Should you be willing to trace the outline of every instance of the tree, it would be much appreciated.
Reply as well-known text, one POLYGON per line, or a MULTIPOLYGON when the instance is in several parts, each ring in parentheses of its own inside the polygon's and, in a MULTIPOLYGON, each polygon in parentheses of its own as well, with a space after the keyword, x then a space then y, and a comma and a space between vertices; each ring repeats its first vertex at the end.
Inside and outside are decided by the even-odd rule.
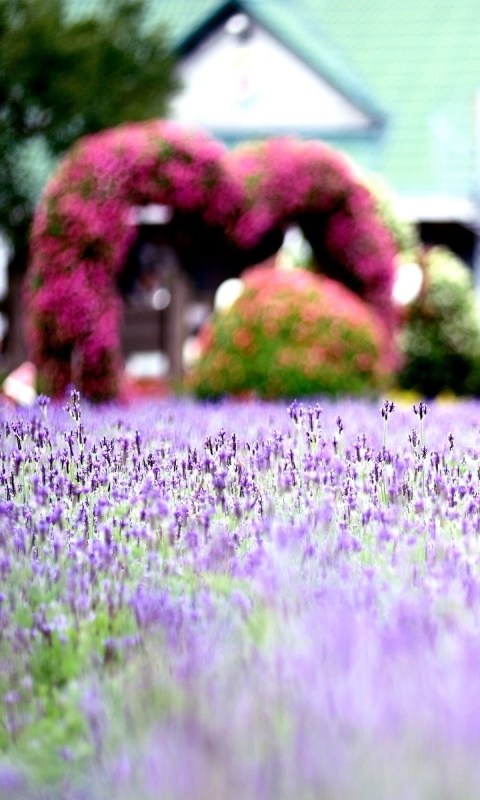
POLYGON ((105 0, 88 16, 80 16, 62 0, 0 0, 0 227, 10 244, 9 295, 3 305, 13 323, 17 316, 12 304, 26 265, 29 229, 37 196, 42 183, 58 158, 79 137, 120 123, 164 116, 169 99, 177 87, 174 71, 174 59, 169 47, 166 30, 162 27, 153 28, 148 23, 145 0, 105 0))

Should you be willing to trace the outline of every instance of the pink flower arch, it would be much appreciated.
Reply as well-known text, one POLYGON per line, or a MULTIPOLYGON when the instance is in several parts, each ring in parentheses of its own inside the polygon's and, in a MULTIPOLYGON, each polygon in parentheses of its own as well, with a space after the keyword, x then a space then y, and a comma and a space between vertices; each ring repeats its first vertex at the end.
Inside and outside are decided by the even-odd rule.
POLYGON ((38 367, 43 389, 60 396, 71 382, 92 399, 106 400, 117 396, 122 369, 120 338, 123 303, 116 284, 136 235, 136 229, 131 223, 132 208, 152 203, 164 204, 202 217, 206 224, 228 228, 242 203, 242 192, 223 167, 224 147, 202 133, 184 130, 169 122, 156 121, 146 124, 130 124, 82 139, 71 151, 47 186, 35 215, 30 243, 31 258, 25 280, 26 336, 32 360, 38 367))
POLYGON ((137 233, 131 222, 132 207, 160 203, 200 217, 205 224, 223 230, 230 242, 243 249, 252 248, 273 230, 284 228, 289 222, 298 221, 311 242, 321 271, 347 284, 378 311, 388 326, 393 320, 391 290, 395 250, 392 237, 379 218, 370 192, 360 184, 348 162, 324 144, 282 138, 228 152, 223 145, 200 132, 186 130, 169 121, 124 125, 80 140, 70 151, 46 187, 34 218, 30 243, 31 256, 24 286, 26 339, 31 358, 37 366, 43 391, 60 396, 72 382, 90 399, 107 400, 117 396, 122 373, 120 334, 124 303, 117 282, 137 233))
POLYGON ((351 288, 378 312, 386 325, 391 328, 395 321, 395 312, 391 297, 394 274, 394 260, 397 249, 392 235, 380 217, 373 195, 360 180, 348 159, 322 142, 280 138, 239 147, 230 157, 230 168, 243 183, 246 193, 245 210, 238 220, 232 236, 243 246, 255 241, 268 230, 277 227, 284 228, 291 222, 299 224, 313 249, 319 271, 351 288))

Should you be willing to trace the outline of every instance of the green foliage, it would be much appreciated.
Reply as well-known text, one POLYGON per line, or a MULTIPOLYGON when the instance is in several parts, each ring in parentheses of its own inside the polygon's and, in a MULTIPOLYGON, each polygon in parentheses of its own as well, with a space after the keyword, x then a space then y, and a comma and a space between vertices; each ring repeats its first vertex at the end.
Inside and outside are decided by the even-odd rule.
POLYGON ((65 763, 71 761, 78 765, 78 773, 91 756, 93 750, 86 722, 79 707, 79 696, 78 692, 71 691, 58 697, 57 705, 51 705, 46 715, 34 721, 27 731, 23 731, 17 740, 17 753, 21 753, 23 763, 30 773, 36 775, 39 784, 59 782, 65 773, 65 763))
POLYGON ((267 267, 257 267, 245 275, 245 290, 229 310, 216 314, 201 335, 202 355, 187 379, 187 384, 199 397, 206 398, 228 394, 239 395, 251 392, 261 397, 297 397, 319 393, 358 395, 378 388, 388 369, 385 358, 383 328, 374 314, 363 301, 336 281, 298 269, 289 270, 267 267))
POLYGON ((417 300, 412 304, 403 330, 400 344, 404 363, 398 377, 401 388, 416 390, 426 396, 434 396, 443 391, 451 391, 459 395, 478 394, 480 390, 480 316, 471 272, 463 262, 446 248, 436 247, 424 252, 419 259, 424 272, 424 286, 417 300))
POLYGON ((375 200, 378 214, 382 221, 389 230, 394 240, 399 252, 403 253, 411 251, 418 246, 419 242, 417 232, 413 223, 403 218, 396 206, 396 199, 394 194, 388 185, 379 176, 362 174, 362 181, 371 192, 375 200))
POLYGON ((64 151, 79 137, 127 121, 141 120, 164 115, 167 100, 175 87, 172 69, 173 64, 164 29, 146 30, 144 0, 112 0, 101 5, 101 15, 84 17, 67 18, 62 0, 0 0, 0 225, 10 237, 15 248, 26 245, 26 235, 37 193, 56 156, 64 151), (33 167, 41 163, 44 174, 37 174, 33 167))

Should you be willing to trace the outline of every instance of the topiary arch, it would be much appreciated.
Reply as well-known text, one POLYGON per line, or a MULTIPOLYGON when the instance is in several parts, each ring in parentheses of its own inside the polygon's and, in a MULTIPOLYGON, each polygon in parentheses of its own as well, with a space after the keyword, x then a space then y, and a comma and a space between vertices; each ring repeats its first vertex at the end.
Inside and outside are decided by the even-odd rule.
POLYGON ((285 228, 291 222, 297 223, 312 247, 319 271, 346 285, 374 307, 388 326, 393 324, 395 313, 391 298, 396 247, 392 236, 377 212, 377 204, 371 192, 356 175, 349 161, 321 142, 281 138, 241 147, 231 155, 231 167, 244 186, 247 194, 244 212, 239 219, 233 234, 242 246, 264 234, 267 230, 277 227, 285 228))
POLYGON ((132 124, 84 138, 74 147, 47 186, 34 219, 31 241, 31 259, 26 279, 26 333, 32 359, 37 365, 46 390, 61 395, 72 380, 87 395, 96 399, 111 399, 118 391, 121 366, 120 336, 123 302, 117 287, 117 280, 136 234, 131 218, 132 207, 160 203, 200 215, 207 223, 228 226, 230 216, 238 213, 241 195, 222 166, 224 147, 202 134, 185 131, 170 123, 156 121, 148 124, 132 124))
POLYGON ((204 134, 183 129, 169 122, 157 121, 119 127, 79 140, 48 184, 35 215, 31 238, 31 258, 25 282, 26 335, 31 358, 37 366, 43 390, 60 396, 72 381, 90 399, 106 400, 117 396, 122 369, 120 338, 123 304, 117 282, 136 234, 131 216, 133 207, 163 203, 220 230, 239 248, 252 248, 274 231, 295 220, 303 228, 316 256, 320 270, 353 288, 377 309, 388 324, 394 318, 391 297, 394 249, 392 238, 377 215, 371 194, 356 178, 348 162, 325 145, 282 138, 228 153, 222 145, 204 134))

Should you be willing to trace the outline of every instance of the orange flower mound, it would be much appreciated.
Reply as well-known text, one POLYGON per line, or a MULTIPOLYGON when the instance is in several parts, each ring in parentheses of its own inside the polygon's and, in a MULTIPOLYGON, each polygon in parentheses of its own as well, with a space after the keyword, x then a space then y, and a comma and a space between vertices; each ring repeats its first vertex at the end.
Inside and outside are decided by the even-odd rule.
POLYGON ((382 387, 393 365, 392 351, 387 330, 371 307, 340 283, 320 275, 298 269, 288 270, 259 265, 243 274, 245 290, 228 311, 216 312, 200 334, 200 358, 187 378, 187 386, 203 399, 228 394, 239 395, 252 393, 264 398, 295 397, 314 394, 355 395, 376 391, 382 387))

